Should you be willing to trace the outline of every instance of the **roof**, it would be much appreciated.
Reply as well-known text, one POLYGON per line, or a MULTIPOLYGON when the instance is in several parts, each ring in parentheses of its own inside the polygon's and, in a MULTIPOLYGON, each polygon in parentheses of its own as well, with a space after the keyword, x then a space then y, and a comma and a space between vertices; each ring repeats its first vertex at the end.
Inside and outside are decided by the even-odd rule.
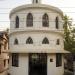
POLYGON ((48 5, 42 4, 29 4, 25 5, 19 6, 15 8, 11 11, 10 16, 11 18, 11 15, 15 13, 16 12, 27 9, 42 9, 51 10, 56 12, 62 15, 63 17, 63 13, 59 8, 48 5))

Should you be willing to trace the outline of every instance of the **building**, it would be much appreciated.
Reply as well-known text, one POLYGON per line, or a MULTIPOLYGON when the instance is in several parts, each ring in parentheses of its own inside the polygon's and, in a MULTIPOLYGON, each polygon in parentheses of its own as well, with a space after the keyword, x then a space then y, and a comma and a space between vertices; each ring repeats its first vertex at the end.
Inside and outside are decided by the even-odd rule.
POLYGON ((10 69, 9 71, 10 75, 63 75, 64 73, 64 59, 63 54, 68 52, 64 50, 63 37, 64 34, 63 29, 62 16, 63 18, 63 12, 59 9, 55 7, 43 4, 41 4, 41 0, 32 0, 32 4, 24 5, 17 7, 11 11, 10 16, 10 32, 9 41, 9 45, 10 51, 9 49, 10 55, 10 69))
POLYGON ((8 49, 8 35, 5 31, 1 31, 0 34, 0 75, 6 75, 7 73, 9 60, 8 49))

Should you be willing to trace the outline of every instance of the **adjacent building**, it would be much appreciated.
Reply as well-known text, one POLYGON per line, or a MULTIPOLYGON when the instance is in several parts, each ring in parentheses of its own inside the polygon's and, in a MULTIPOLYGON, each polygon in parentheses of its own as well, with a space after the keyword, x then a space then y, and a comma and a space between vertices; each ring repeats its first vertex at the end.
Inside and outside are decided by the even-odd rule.
POLYGON ((63 22, 62 18, 63 16, 63 12, 59 9, 55 7, 49 5, 41 4, 41 0, 32 0, 32 4, 23 5, 18 7, 17 7, 11 11, 10 16, 10 29, 9 42, 10 64, 10 68, 9 73, 12 75, 63 75, 64 73, 64 56, 63 58, 64 53, 68 53, 68 52, 64 50, 63 35, 64 37, 63 26, 63 22))
POLYGON ((3 31, 1 31, 0 34, 0 75, 6 75, 7 73, 9 60, 8 49, 8 36, 7 32, 3 31))

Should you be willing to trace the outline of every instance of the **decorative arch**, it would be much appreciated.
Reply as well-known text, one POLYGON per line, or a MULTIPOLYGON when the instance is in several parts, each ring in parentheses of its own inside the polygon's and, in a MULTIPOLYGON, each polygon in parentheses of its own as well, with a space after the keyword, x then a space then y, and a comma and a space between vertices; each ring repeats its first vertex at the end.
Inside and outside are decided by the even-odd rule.
POLYGON ((57 16, 55 20, 56 29, 59 29, 59 18, 57 16))
POLYGON ((26 44, 33 44, 33 41, 31 37, 30 37, 26 40, 26 44))
POLYGON ((19 18, 20 17, 16 16, 15 28, 19 28, 19 18))
POLYGON ((43 27, 49 27, 49 18, 47 14, 45 13, 42 18, 42 23, 43 27))
POLYGON ((27 27, 32 27, 33 25, 33 17, 32 13, 28 13, 27 18, 27 22, 26 20, 27 27))
POLYGON ((18 39, 15 39, 14 42, 15 45, 18 45, 18 39))
POLYGON ((45 37, 42 42, 42 44, 49 44, 49 41, 47 37, 45 37))

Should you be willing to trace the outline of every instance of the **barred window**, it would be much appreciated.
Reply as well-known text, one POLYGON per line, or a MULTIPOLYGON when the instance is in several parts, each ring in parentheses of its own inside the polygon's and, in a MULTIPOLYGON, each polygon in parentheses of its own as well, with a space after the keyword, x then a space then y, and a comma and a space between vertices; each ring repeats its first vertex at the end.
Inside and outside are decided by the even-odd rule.
POLYGON ((0 45, 0 55, 1 53, 1 43, 0 45))
POLYGON ((17 45, 18 45, 18 39, 15 39, 14 44, 17 45))
POLYGON ((12 66, 19 67, 19 54, 17 53, 12 53, 12 66))
POLYGON ((4 60, 4 68, 6 65, 6 60, 4 60))
POLYGON ((45 37, 42 42, 42 44, 49 44, 49 40, 45 37))
POLYGON ((38 0, 36 0, 36 3, 38 3, 38 0))
POLYGON ((19 18, 20 17, 16 16, 15 28, 19 28, 19 18))
POLYGON ((62 54, 57 53, 56 56, 56 67, 58 67, 62 66, 62 54))
POLYGON ((30 37, 26 40, 26 44, 33 44, 33 41, 31 37, 30 37))
POLYGON ((49 18, 47 14, 45 13, 43 16, 42 21, 43 27, 49 27, 49 18))
POLYGON ((33 25, 33 17, 31 13, 28 13, 27 18, 27 22, 26 20, 27 24, 27 27, 32 27, 33 25))
POLYGON ((59 18, 57 16, 55 20, 56 25, 56 29, 59 29, 59 18))

